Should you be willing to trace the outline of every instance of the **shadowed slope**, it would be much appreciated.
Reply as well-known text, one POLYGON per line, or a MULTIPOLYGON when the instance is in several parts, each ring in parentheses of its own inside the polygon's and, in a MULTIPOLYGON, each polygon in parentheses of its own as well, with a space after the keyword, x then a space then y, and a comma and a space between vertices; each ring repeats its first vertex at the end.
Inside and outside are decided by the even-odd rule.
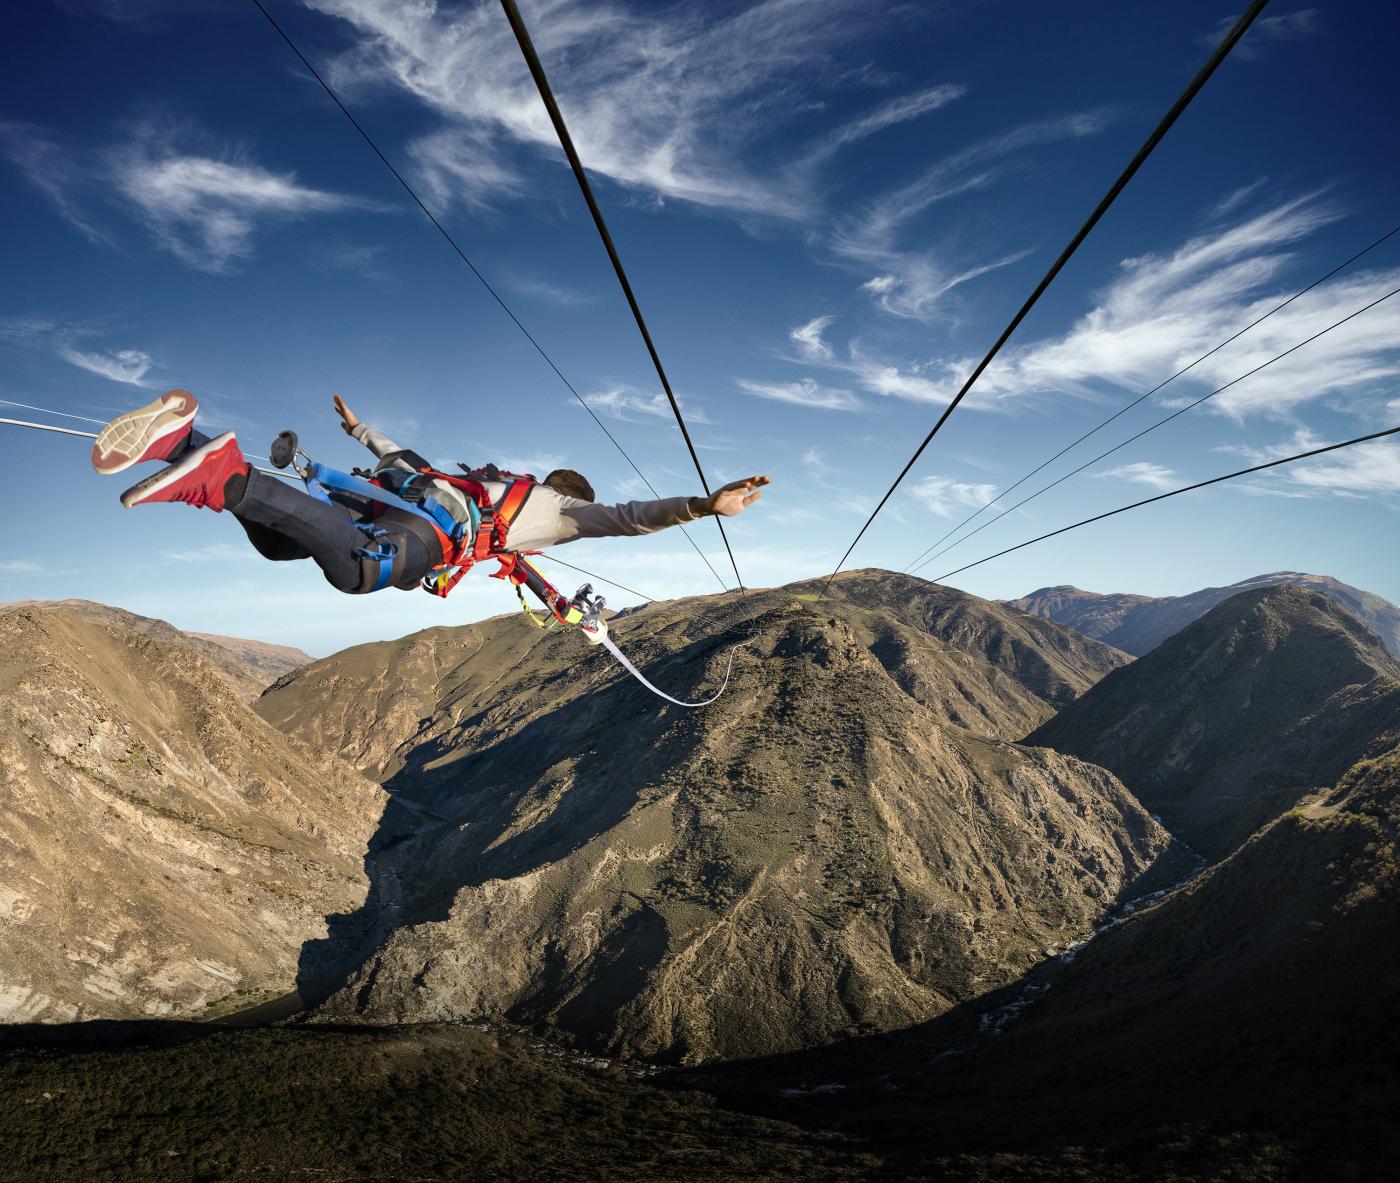
MULTIPOLYGON (((350 680, 387 679, 389 722, 411 735, 386 760, 394 795, 448 821, 395 847, 392 857, 406 887, 406 923, 324 1011, 327 1017, 418 1021, 496 1013, 557 1028, 612 1051, 694 1060, 802 1045, 912 1023, 998 985, 1097 922, 1118 895, 1151 871, 1170 877, 1186 860, 1111 775, 1080 763, 946 726, 937 713, 902 690, 836 606, 830 615, 783 591, 706 601, 704 615, 685 602, 630 612, 618 629, 627 652, 663 687, 698 696, 720 682, 731 647, 739 645, 731 689, 712 709, 693 712, 666 707, 567 631, 521 641, 524 621, 490 621, 473 629, 494 656, 489 675, 454 629, 407 639, 404 664, 366 646, 289 678, 259 704, 267 716, 303 729, 317 724, 350 680)), ((980 656, 964 657, 987 681, 1002 676, 980 656)), ((891 627, 878 605, 864 628, 891 627)))

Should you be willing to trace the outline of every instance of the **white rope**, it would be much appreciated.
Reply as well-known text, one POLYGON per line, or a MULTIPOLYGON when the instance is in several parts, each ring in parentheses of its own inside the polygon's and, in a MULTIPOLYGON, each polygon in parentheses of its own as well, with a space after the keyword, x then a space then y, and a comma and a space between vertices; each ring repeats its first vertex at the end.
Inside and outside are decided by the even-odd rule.
MULTIPOLYGON (((0 424, 8 425, 90 439, 97 439, 97 433, 85 432, 53 425, 47 425, 3 417, 0 417, 0 424)), ((266 475, 289 480, 294 479, 283 472, 254 466, 257 471, 266 475)), ((250 457, 254 459, 267 459, 263 457, 250 457)), ((0 400, 3 403, 9 400, 0 400)), ((44 408, 33 408, 41 410, 44 408)), ((62 412, 51 412, 57 414, 62 412)))
POLYGON ((6 399, 0 399, 1 404, 77 420, 94 423, 103 424, 106 420, 58 411, 47 408, 6 399))
POLYGON ((86 432, 50 425, 39 424, 20 420, 0 417, 0 424, 4 424, 51 432, 59 433, 91 439, 97 439, 96 433, 86 432))
MULTIPOLYGON (((728 665, 722 686, 716 694, 709 698, 699 702, 685 702, 677 699, 662 691, 652 684, 621 651, 609 635, 605 632, 594 641, 602 644, 633 677, 656 695, 676 705, 687 708, 696 708, 710 705, 716 701, 724 694, 729 682, 734 660, 734 649, 730 650, 728 665)), ((587 639, 593 640, 591 636, 587 639)))

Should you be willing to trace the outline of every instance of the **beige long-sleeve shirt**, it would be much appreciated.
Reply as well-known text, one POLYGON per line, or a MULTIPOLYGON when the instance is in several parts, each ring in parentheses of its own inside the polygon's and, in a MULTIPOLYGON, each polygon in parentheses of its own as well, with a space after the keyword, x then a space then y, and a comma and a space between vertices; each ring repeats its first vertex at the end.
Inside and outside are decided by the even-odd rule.
MULTIPOLYGON (((698 519, 690 507, 690 498, 680 497, 628 502, 609 506, 568 497, 544 485, 535 487, 508 531, 511 550, 536 550, 584 538, 643 535, 698 519)), ((432 496, 460 522, 470 519, 465 494, 446 482, 433 480, 430 484, 432 496)), ((381 459, 401 450, 400 446, 379 431, 361 422, 349 433, 381 459)), ((509 486, 500 482, 484 483, 493 504, 499 504, 509 486)), ((413 471, 412 465, 398 459, 391 464, 413 471)))

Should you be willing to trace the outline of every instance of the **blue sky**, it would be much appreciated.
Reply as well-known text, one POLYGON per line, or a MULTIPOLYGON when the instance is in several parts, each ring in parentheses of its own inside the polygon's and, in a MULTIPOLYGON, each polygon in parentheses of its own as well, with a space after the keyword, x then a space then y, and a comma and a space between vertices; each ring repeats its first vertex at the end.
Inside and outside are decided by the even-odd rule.
MULTIPOLYGON (((746 582, 766 586, 828 572, 939 410, 1206 55, 1236 10, 1228 4, 866 3, 832 0, 687 5, 530 0, 523 8, 714 482, 766 471, 776 484, 729 532, 746 582)), ((198 394, 207 427, 234 427, 250 453, 291 425, 318 458, 348 466, 359 459, 328 406, 336 390, 365 418, 436 459, 582 469, 607 501, 646 495, 626 463, 418 212, 249 2, 62 0, 23 6, 0 53, 0 227, 8 281, 0 298, 0 398, 102 419, 174 385, 198 394)), ((1396 12, 1359 0, 1309 7, 1273 2, 939 435, 849 563, 899 569, 1008 482, 1400 221, 1392 130, 1396 12)), ((268 3, 663 494, 699 492, 684 447, 497 3, 272 0, 268 3)), ((229 518, 173 506, 123 511, 119 482, 93 476, 81 441, 0 427, 16 536, 0 563, 0 599, 88 596, 197 628, 299 644, 313 652, 510 610, 508 589, 481 576, 445 603, 417 594, 340 597, 311 565, 260 562, 229 518)), ((1326 573, 1400 601, 1400 446, 1389 442, 1163 504, 1017 553, 952 580, 977 595, 1011 597, 1050 583, 1170 595, 1282 568, 1326 573)), ((1261 459, 1400 423, 1400 295, 999 521, 922 572, 927 577, 1080 517, 1261 459)), ((1400 234, 1146 402, 1026 486, 1019 496, 1400 285, 1400 234)), ((718 590, 687 541, 676 533, 576 544, 561 557, 662 598, 718 590)), ((705 522, 692 535, 728 575, 716 529, 705 522)), ((87 425, 3 407, 0 414, 87 425)))

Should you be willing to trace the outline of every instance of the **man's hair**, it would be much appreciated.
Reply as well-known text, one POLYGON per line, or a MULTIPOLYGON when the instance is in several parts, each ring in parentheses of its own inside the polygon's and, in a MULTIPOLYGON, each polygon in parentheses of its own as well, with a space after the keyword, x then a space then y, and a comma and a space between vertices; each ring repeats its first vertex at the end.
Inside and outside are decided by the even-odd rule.
POLYGON ((596 500, 594 489, 586 478, 576 471, 565 469, 558 469, 549 473, 542 483, 560 494, 583 501, 592 502, 596 500))

